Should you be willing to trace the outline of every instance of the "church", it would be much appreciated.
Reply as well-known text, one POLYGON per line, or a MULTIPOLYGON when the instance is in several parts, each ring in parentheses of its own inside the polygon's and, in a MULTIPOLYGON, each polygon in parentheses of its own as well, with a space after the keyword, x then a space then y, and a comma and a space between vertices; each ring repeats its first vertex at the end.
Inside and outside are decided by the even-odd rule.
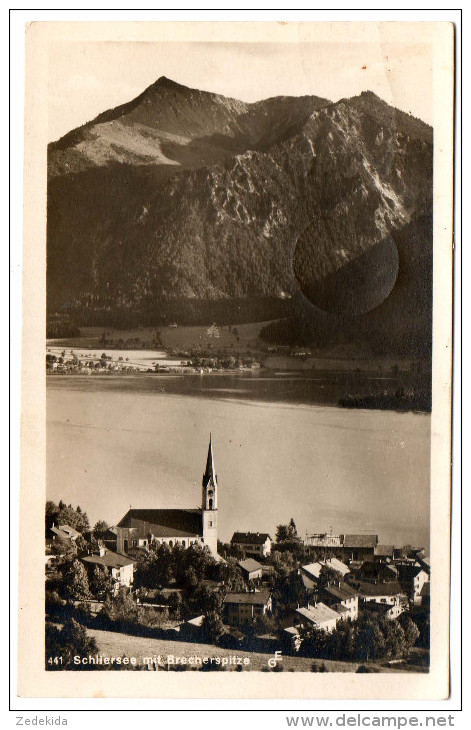
POLYGON ((193 509, 130 509, 117 525, 117 553, 127 553, 132 548, 147 548, 151 545, 166 543, 171 547, 177 544, 187 547, 194 543, 198 543, 208 546, 213 556, 217 558, 217 476, 215 472, 211 435, 210 437, 206 466, 202 481, 202 507, 193 509))

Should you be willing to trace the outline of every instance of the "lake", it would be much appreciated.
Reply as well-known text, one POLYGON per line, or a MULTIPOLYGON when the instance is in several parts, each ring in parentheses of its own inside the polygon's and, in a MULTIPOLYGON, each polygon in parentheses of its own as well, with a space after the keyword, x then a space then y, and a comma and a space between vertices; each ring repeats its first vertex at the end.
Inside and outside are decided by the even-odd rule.
MULTIPOLYGON (((207 375, 48 376, 47 381, 47 498, 82 506, 92 523, 101 518, 114 525, 131 507, 196 507, 201 502, 201 484, 209 437, 212 432, 219 487, 219 537, 228 541, 235 530, 275 531, 276 525, 294 518, 299 532, 371 532, 379 534, 380 542, 399 545, 408 542, 429 547, 430 414, 340 409, 329 405, 343 395, 346 384, 326 375, 259 371, 252 373, 219 373, 207 375)), ((380 377, 368 384, 369 392, 388 387, 380 377)))

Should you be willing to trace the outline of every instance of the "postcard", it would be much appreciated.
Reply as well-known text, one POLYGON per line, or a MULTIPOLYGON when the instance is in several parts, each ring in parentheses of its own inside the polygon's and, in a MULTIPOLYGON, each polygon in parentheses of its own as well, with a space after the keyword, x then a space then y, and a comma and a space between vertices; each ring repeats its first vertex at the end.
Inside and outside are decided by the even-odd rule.
POLYGON ((447 22, 254 23, 36 22, 26 28, 26 82, 21 491, 18 692, 20 697, 444 699, 449 693, 450 486, 454 28, 447 22))

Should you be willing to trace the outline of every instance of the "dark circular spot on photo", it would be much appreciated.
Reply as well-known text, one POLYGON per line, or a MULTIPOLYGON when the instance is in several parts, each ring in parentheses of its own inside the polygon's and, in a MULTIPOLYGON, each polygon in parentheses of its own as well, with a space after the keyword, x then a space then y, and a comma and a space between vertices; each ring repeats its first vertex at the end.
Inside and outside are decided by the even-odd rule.
POLYGON ((343 242, 339 236, 338 240, 333 239, 332 226, 326 221, 316 220, 298 237, 293 256, 293 270, 302 291, 312 304, 326 312, 341 316, 359 316, 376 308, 388 297, 395 285, 399 269, 399 262, 397 246, 392 237, 387 236, 359 254, 351 251, 353 247, 343 242))

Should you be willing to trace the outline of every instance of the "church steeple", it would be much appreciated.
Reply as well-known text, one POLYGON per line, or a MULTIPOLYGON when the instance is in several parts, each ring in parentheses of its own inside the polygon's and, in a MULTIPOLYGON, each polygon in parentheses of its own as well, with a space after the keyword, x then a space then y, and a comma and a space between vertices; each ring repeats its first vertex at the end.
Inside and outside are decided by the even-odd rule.
POLYGON ((203 474, 202 485, 203 489, 202 500, 202 504, 203 510, 212 510, 217 509, 217 476, 215 472, 212 445, 212 438, 210 433, 210 438, 206 466, 205 473, 203 474))

